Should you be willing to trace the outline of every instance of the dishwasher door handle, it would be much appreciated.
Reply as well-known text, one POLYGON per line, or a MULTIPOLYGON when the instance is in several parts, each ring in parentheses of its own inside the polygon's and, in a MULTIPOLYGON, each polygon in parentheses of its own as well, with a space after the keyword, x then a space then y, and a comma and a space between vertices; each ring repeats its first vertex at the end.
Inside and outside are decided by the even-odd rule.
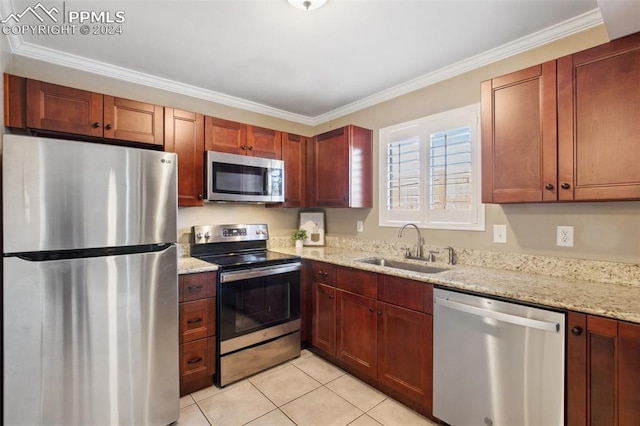
POLYGON ((435 297, 434 299, 434 303, 450 309, 461 311, 470 314, 493 319, 500 321, 537 329, 549 332, 554 332, 556 333, 560 331, 560 324, 556 322, 532 319, 515 315, 494 311, 441 298, 435 297))

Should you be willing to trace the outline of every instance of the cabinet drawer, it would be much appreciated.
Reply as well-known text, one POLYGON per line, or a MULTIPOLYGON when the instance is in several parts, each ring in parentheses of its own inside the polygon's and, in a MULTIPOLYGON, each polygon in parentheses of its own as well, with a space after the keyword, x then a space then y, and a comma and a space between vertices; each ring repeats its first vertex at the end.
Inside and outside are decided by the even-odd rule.
POLYGON ((312 281, 327 284, 334 286, 336 285, 336 267, 337 266, 321 262, 312 262, 312 281))
POLYGON ((180 369, 182 382, 200 379, 210 375, 214 374, 215 370, 214 364, 215 360, 215 338, 207 338, 184 344, 180 346, 180 369))
POLYGON ((344 290, 376 299, 377 293, 377 274, 371 272, 349 268, 339 267, 337 270, 337 287, 344 290))
POLYGON ((410 309, 431 314, 433 307, 433 286, 430 284, 398 277, 381 274, 378 278, 378 300, 410 309))
POLYGON ((179 302, 185 302, 206 298, 213 297, 216 295, 216 272, 206 272, 202 273, 180 275, 179 280, 179 302))
POLYGON ((211 336, 215 334, 215 298, 209 298, 207 299, 182 303, 179 308, 180 326, 180 341, 185 343, 211 336))

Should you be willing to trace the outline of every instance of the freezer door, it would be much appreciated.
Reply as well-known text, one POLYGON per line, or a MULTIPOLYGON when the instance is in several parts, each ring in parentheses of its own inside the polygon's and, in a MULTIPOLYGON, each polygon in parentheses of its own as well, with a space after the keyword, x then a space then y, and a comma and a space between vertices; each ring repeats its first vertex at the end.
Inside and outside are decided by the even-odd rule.
POLYGON ((178 289, 176 247, 172 245, 163 251, 130 255, 38 262, 26 261, 16 257, 4 257, 4 425, 32 425, 47 424, 70 425, 166 425, 177 420, 179 415, 178 289))
POLYGON ((9 135, 4 135, 2 162, 4 241, 4 253, 12 253, 139 245, 159 243, 172 243, 177 241, 176 154, 92 143, 9 135))

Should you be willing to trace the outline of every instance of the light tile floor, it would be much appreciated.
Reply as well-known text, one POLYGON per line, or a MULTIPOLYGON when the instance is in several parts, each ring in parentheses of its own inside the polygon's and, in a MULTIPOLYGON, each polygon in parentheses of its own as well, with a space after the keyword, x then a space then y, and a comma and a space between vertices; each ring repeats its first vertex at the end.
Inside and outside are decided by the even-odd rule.
POLYGON ((263 426, 283 426, 288 425, 317 426, 395 426, 434 426, 433 422, 308 351, 303 349, 301 357, 221 389, 213 386, 181 398, 179 426, 233 426, 238 425, 263 426))

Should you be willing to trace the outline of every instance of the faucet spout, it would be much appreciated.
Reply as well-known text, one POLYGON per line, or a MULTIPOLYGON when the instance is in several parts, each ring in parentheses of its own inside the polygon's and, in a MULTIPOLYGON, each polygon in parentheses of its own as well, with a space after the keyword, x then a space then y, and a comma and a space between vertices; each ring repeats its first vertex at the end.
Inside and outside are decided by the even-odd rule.
POLYGON ((411 223, 406 223, 408 224, 403 225, 399 231, 398 236, 398 238, 401 238, 404 230, 406 227, 411 226, 415 228, 416 229, 418 238, 416 246, 416 253, 415 257, 419 259, 423 259, 424 258, 423 247, 424 240, 423 240, 420 229, 415 224, 411 223))

